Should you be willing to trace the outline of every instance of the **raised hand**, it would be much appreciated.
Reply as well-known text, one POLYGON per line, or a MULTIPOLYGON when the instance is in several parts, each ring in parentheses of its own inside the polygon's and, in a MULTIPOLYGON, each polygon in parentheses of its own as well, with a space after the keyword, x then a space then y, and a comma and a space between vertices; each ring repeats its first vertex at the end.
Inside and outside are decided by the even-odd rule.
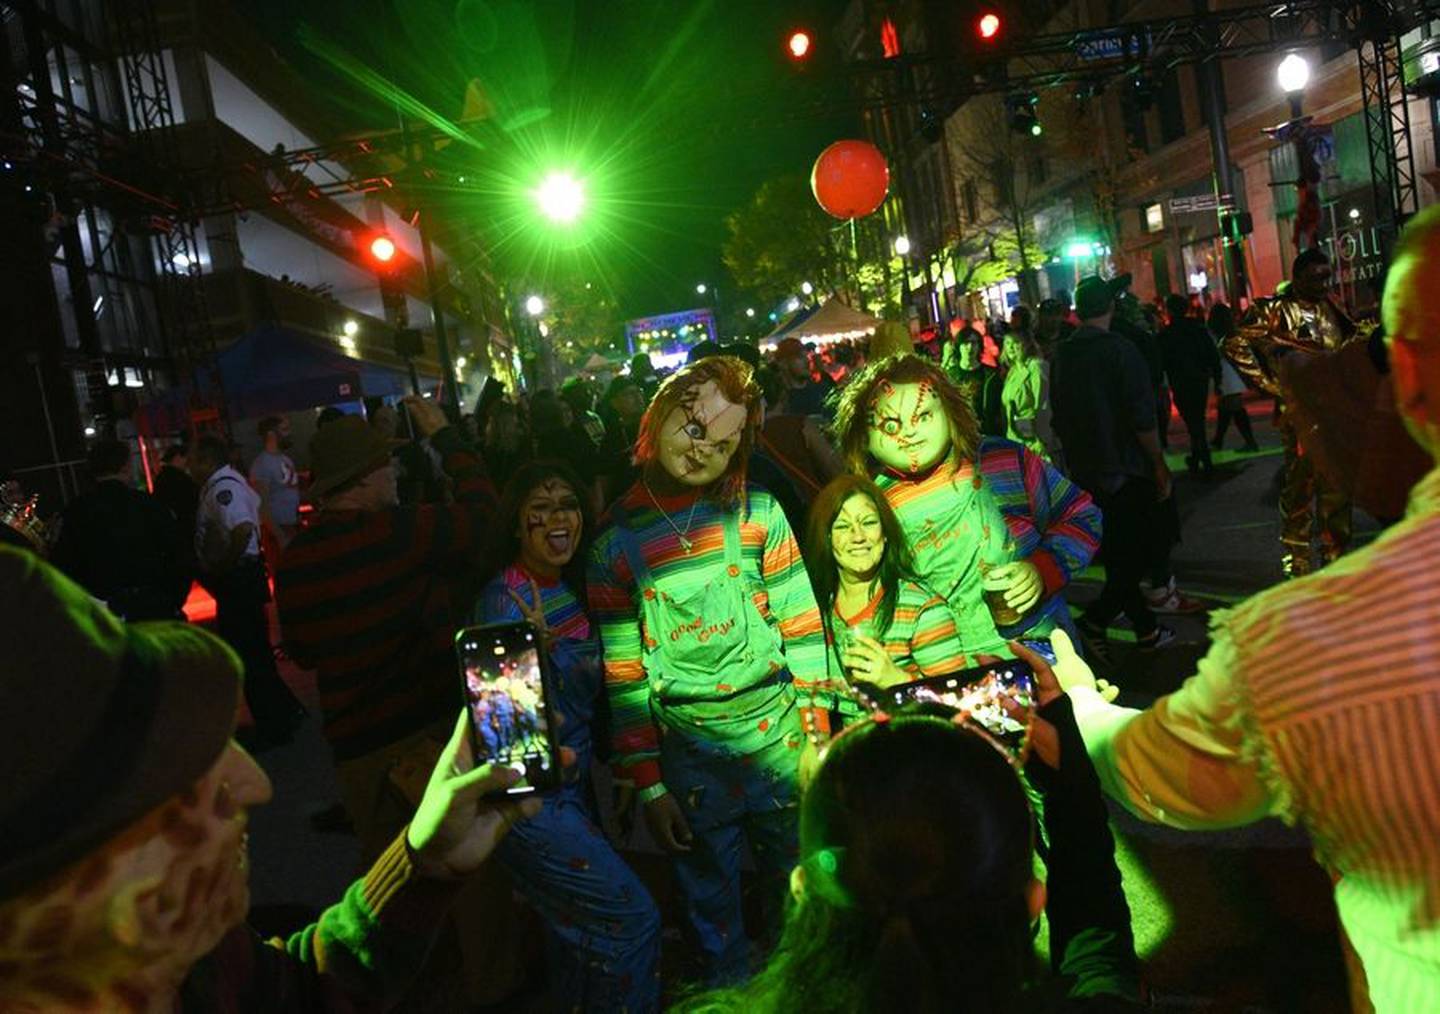
POLYGON ((460 878, 477 871, 516 822, 540 811, 541 801, 533 796, 521 801, 485 798, 513 786, 522 776, 512 768, 488 764, 475 768, 467 716, 462 710, 452 734, 431 775, 423 797, 407 831, 407 840, 414 854, 417 871, 428 876, 460 878))

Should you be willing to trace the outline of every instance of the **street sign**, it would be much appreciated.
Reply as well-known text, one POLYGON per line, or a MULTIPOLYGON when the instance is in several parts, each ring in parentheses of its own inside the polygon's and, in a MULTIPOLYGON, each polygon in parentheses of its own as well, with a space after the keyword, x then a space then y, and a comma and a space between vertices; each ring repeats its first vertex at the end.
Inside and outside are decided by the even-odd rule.
POLYGON ((1169 211, 1174 214, 1214 212, 1218 210, 1231 210, 1235 208, 1234 196, 1229 194, 1221 195, 1206 194, 1193 196, 1171 198, 1168 202, 1169 211))
POLYGON ((1075 43, 1076 56, 1082 61, 1095 62, 1141 56, 1149 52, 1151 44, 1151 36, 1148 27, 1141 26, 1133 30, 1081 33, 1075 43))

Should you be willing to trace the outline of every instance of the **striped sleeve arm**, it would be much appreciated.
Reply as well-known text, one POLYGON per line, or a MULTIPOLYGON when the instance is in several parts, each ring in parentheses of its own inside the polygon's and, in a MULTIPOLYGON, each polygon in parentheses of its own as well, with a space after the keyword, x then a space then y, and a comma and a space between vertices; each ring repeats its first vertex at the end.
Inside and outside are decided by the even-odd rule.
POLYGON ((1091 685, 1069 688, 1077 724, 1105 792, 1143 820, 1188 830, 1216 829, 1243 825, 1278 812, 1278 803, 1265 786, 1254 760, 1243 716, 1243 705, 1234 672, 1239 660, 1227 633, 1217 628, 1210 652, 1200 661, 1198 673, 1143 712, 1104 702, 1091 685))
POLYGON ((1023 477, 1032 517, 1043 520, 1039 544, 1029 559, 1040 571, 1048 596, 1063 588, 1090 563, 1098 550, 1102 527, 1102 513, 1089 495, 1041 457, 1025 449, 1022 453, 1024 473, 1023 477))
POLYGON ((802 715, 817 730, 828 731, 828 710, 815 702, 815 694, 829 689, 825 636, 820 614, 799 547, 782 510, 770 494, 752 493, 752 501, 765 521, 766 537, 761 569, 771 613, 775 617, 784 645, 784 654, 801 701, 802 715))
POLYGON ((644 790, 660 781, 658 732, 652 719, 649 704, 649 688, 643 663, 641 618, 630 590, 617 578, 619 547, 613 528, 597 540, 587 568, 587 592, 591 614, 598 629, 604 656, 604 679, 611 710, 611 727, 616 779, 644 790))
POLYGON ((910 650, 922 678, 950 674, 966 668, 969 663, 958 633, 953 614, 943 599, 935 595, 919 606, 910 640, 910 650))

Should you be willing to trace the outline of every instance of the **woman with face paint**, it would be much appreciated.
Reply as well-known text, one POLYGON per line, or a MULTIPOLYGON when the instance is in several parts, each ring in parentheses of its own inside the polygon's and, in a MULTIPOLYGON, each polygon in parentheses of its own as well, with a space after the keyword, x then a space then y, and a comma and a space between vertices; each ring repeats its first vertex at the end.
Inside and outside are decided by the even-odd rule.
POLYGON ((1092 559, 1099 542, 1101 515, 1091 499, 1042 458, 1011 440, 980 436, 970 404, 938 367, 916 355, 902 355, 869 364, 845 388, 837 409, 835 433, 848 468, 856 474, 871 474, 898 517, 908 539, 919 579, 949 603, 966 652, 1004 654, 1006 639, 1046 637, 1055 627, 1074 630, 1061 590, 1092 559), (1020 617, 998 628, 985 599, 985 592, 997 593, 1007 612, 1020 617))
POLYGON ((796 541, 779 505, 767 491, 747 484, 745 469, 760 418, 760 391, 749 366, 734 357, 713 356, 688 365, 665 381, 642 421, 636 456, 642 475, 617 501, 591 555, 587 579, 591 608, 600 628, 611 707, 617 780, 636 788, 650 833, 675 859, 675 874, 712 983, 738 980, 749 973, 749 947, 741 911, 739 862, 747 842, 766 885, 766 899, 778 904, 795 850, 795 799, 807 727, 821 740, 828 731, 828 711, 815 708, 814 693, 826 680, 826 652, 820 616, 796 541))
POLYGON ((811 509, 806 548, 811 577, 835 657, 848 678, 882 686, 956 672, 968 665, 949 609, 944 600, 915 581, 909 548, 899 522, 880 489, 864 477, 848 475, 836 478, 823 489, 811 509))
POLYGON ((560 790, 545 795, 541 812, 497 852, 517 888, 540 911, 548 927, 549 981, 557 1009, 644 1012, 659 1009, 659 917, 649 893, 597 827, 587 780, 593 751, 592 722, 604 686, 599 641, 584 607, 583 553, 587 513, 582 484, 564 464, 539 460, 520 467, 505 489, 499 514, 497 563, 503 568, 482 592, 472 622, 487 623, 528 620, 539 630, 550 657, 553 682, 550 688, 552 712, 558 712, 560 744, 575 751, 578 762, 560 790))

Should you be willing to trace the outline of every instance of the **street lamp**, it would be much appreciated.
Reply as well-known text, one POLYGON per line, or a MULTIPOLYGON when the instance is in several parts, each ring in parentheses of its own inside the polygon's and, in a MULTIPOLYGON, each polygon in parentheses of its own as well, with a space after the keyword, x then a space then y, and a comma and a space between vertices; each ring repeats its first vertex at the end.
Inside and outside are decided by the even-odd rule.
POLYGON ((534 192, 534 197, 541 212, 548 220, 560 225, 571 225, 580 215, 585 205, 585 193, 582 183, 569 173, 556 171, 547 175, 534 192))
POLYGON ((748 318, 754 318, 756 310, 752 307, 747 307, 745 313, 748 318))
POLYGON ((703 282, 697 284, 695 288, 696 294, 704 295, 707 291, 707 285, 703 282))
POLYGON ((352 337, 356 335, 359 330, 359 323, 353 319, 346 319, 343 324, 342 329, 345 336, 352 337))
POLYGON ((543 312, 545 308, 544 300, 537 295, 530 295, 525 302, 525 308, 527 313, 532 317, 537 316, 543 312))
POLYGON ((809 281, 803 281, 801 287, 802 294, 809 296, 813 293, 814 289, 812 285, 809 281))
POLYGON ((901 235, 894 240, 893 247, 894 251, 897 256, 903 257, 909 254, 911 249, 911 244, 907 236, 901 235))
POLYGON ((1287 96, 1290 103, 1292 118, 1297 120, 1301 115, 1303 94, 1310 78, 1310 68, 1308 60, 1298 53, 1292 52, 1284 57, 1277 67, 1277 80, 1280 87, 1287 96))

